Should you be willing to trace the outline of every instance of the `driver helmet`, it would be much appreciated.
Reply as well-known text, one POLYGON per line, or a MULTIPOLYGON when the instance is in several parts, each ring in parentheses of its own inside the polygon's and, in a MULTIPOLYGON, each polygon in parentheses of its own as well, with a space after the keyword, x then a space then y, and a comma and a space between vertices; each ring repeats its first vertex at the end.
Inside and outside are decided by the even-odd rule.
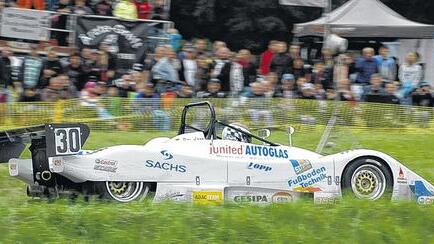
POLYGON ((226 126, 223 130, 222 133, 222 139, 225 140, 230 140, 243 142, 247 143, 251 143, 253 138, 249 135, 250 133, 246 126, 243 125, 238 123, 234 123, 229 125, 232 126, 230 127, 226 126), (236 130, 232 128, 231 127, 238 129, 239 130, 236 130), (245 132, 247 133, 242 133, 241 131, 245 132))

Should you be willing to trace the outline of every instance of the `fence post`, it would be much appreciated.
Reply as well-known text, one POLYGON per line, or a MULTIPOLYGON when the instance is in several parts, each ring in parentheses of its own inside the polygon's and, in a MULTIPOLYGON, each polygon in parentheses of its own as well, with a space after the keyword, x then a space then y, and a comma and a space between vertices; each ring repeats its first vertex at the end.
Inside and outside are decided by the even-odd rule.
POLYGON ((58 100, 54 105, 54 122, 57 123, 61 123, 63 120, 63 113, 65 105, 65 101, 63 100, 58 100))

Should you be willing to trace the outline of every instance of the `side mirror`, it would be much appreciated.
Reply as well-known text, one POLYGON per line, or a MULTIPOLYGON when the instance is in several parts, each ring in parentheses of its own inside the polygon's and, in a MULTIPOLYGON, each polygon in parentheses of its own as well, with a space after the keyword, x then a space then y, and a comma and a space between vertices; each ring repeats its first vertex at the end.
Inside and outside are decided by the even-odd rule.
POLYGON ((295 128, 291 126, 288 128, 288 133, 289 135, 293 135, 295 132, 295 128))
POLYGON ((262 129, 258 131, 258 136, 263 139, 265 139, 269 137, 270 137, 271 133, 272 132, 268 129, 262 129))
POLYGON ((289 144, 289 146, 292 147, 292 136, 295 132, 295 128, 291 126, 288 128, 289 144))

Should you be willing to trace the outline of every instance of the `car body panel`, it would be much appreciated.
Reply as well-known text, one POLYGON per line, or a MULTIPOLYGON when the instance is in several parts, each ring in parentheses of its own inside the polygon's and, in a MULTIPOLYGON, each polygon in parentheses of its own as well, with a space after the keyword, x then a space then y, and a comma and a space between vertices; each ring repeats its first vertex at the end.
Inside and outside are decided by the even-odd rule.
MULTIPOLYGON (((157 186, 155 201, 159 202, 168 199, 177 200, 194 201, 195 192, 210 193, 221 192, 222 199, 237 202, 263 202, 265 197, 269 203, 281 193, 283 199, 297 200, 303 193, 314 193, 315 202, 320 203, 341 197, 341 183, 343 171, 348 164, 360 157, 374 157, 383 160, 391 169, 394 181, 393 199, 414 199, 415 195, 412 185, 417 181, 421 182, 430 192, 434 192, 434 188, 431 184, 387 154, 376 151, 363 149, 346 151, 338 154, 325 156, 303 149, 295 147, 258 145, 226 140, 206 140, 198 134, 192 133, 196 135, 185 134, 171 138, 155 138, 143 146, 131 145, 114 146, 94 151, 84 151, 78 155, 48 158, 51 171, 62 175, 76 183, 100 181, 133 181, 156 182, 157 186), (245 197, 239 197, 234 200, 240 194, 245 197)), ((12 159, 9 165, 16 164, 12 159)))

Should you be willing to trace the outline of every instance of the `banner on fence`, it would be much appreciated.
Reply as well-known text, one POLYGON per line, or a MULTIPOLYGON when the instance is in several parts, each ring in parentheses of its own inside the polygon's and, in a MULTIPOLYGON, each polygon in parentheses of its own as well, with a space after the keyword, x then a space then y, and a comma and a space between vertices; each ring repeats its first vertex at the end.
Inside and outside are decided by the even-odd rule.
POLYGON ((143 59, 146 51, 146 44, 145 40, 150 26, 146 22, 118 20, 119 19, 106 19, 88 16, 78 17, 77 24, 77 42, 80 47, 98 48, 102 44, 108 45, 110 53, 117 56, 116 70, 120 73, 127 73, 134 63, 143 59))
POLYGON ((327 7, 328 1, 329 0, 281 0, 279 1, 281 5, 285 5, 300 6, 318 7, 323 8, 327 7))
POLYGON ((1 24, 1 28, 0 33, 2 37, 15 38, 30 40, 45 41, 49 40, 50 36, 50 31, 46 28, 50 28, 50 17, 51 13, 49 12, 15 8, 4 8, 2 15, 1 24))

